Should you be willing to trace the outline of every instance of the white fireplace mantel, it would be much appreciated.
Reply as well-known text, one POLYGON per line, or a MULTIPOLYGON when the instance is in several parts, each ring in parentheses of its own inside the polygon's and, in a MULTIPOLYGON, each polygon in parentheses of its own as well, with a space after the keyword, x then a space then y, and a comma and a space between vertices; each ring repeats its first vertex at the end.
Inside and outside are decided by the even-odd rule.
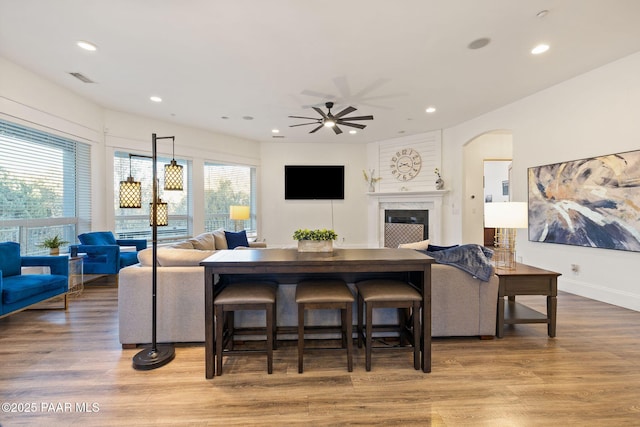
POLYGON ((448 190, 433 190, 429 191, 395 192, 371 192, 366 194, 369 198, 368 209, 368 222, 369 246, 376 247, 384 247, 384 211, 390 209, 400 210, 423 209, 429 211, 429 240, 437 244, 442 241, 442 212, 443 198, 448 192, 448 190))

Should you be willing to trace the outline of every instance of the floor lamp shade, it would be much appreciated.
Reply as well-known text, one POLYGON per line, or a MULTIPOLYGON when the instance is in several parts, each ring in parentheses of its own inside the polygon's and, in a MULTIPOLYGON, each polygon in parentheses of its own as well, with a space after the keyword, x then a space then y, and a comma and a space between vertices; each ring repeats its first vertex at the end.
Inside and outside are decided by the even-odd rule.
POLYGON ((516 228, 528 228, 528 212, 527 203, 523 202, 498 202, 496 203, 485 203, 484 215, 485 219, 485 227, 496 228, 494 244, 495 248, 494 253, 494 260, 496 268, 511 269, 515 269, 515 246, 516 228))
POLYGON ((164 165, 164 189, 170 191, 183 191, 183 166, 177 164, 174 158, 170 163, 164 165))
POLYGON ((135 181, 133 177, 130 175, 126 181, 120 181, 119 192, 119 204, 120 208, 141 208, 141 182, 135 181))
MULTIPOLYGON (((160 199, 156 203, 156 210, 157 226, 168 226, 168 203, 164 202, 160 199)), ((150 202, 150 225, 153 226, 154 224, 153 215, 154 217, 154 204, 150 202)))

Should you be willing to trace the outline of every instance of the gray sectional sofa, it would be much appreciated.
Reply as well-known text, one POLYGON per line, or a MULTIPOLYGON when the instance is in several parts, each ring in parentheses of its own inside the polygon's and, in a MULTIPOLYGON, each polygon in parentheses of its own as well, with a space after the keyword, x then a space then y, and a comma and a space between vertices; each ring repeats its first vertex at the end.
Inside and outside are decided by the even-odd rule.
MULTIPOLYGON (((196 248, 188 241, 170 247, 158 248, 157 287, 157 342, 204 342, 204 269, 198 263, 219 249, 202 247, 196 248)), ((457 336, 495 336, 498 283, 496 275, 486 282, 452 266, 435 263, 432 267, 432 337, 457 336)), ((140 252, 138 264, 120 270, 118 296, 119 322, 119 339, 124 348, 151 341, 151 253, 148 249, 140 252)), ((280 284, 278 293, 278 326, 295 326, 297 321, 297 308, 294 300, 295 284, 280 284)), ((265 321, 259 312, 240 312, 235 320, 239 326, 255 326, 265 321)), ((389 310, 374 316, 374 321, 384 323, 391 322, 385 316, 395 316, 395 311, 389 310)), ((310 322, 338 322, 338 314, 335 319, 325 314, 310 322)))

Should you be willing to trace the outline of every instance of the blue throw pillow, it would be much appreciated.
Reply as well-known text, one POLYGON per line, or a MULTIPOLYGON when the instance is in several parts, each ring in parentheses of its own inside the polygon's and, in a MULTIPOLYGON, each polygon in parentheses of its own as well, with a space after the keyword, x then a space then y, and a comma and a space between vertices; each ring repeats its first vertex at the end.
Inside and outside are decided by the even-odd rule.
POLYGON ((238 232, 233 232, 225 231, 225 236, 227 241, 228 249, 234 249, 237 247, 249 247, 249 245, 245 230, 238 232))

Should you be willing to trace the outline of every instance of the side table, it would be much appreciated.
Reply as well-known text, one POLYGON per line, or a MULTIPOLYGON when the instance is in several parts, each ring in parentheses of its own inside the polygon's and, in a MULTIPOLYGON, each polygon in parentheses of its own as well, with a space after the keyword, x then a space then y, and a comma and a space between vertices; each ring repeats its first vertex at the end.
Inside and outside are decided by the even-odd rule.
POLYGON ((82 293, 84 288, 83 281, 83 254, 78 254, 77 256, 73 256, 69 255, 69 285, 68 296, 77 296, 82 293))
POLYGON ((546 270, 516 262, 516 268, 511 270, 497 268, 495 273, 499 278, 498 302, 497 313, 496 334, 499 339, 503 337, 505 324, 546 323, 549 337, 556 337, 557 286, 557 277, 562 274, 546 270), (515 301, 515 297, 519 295, 539 295, 547 297, 547 310, 546 314, 541 313, 515 301), (505 297, 508 297, 508 302, 505 307, 505 297))

